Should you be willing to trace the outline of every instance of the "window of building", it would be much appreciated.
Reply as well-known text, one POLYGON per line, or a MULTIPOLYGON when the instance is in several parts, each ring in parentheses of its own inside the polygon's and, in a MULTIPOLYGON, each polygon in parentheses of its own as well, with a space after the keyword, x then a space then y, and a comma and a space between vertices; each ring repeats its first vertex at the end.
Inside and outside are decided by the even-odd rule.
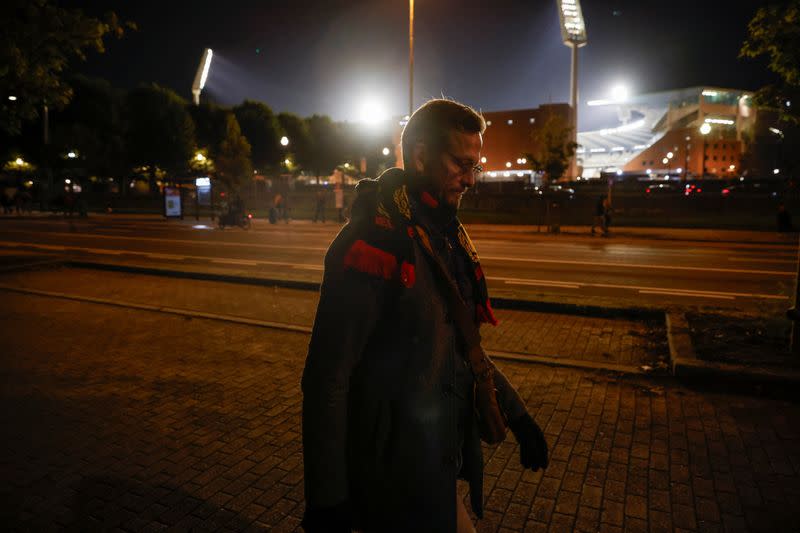
POLYGON ((642 161, 642 166, 645 167, 647 166, 647 161, 642 161))
POLYGON ((724 161, 726 160, 726 156, 724 155, 722 155, 721 160, 724 161))
POLYGON ((722 145, 722 149, 727 149, 727 146, 724 142, 722 145))
POLYGON ((714 149, 717 149, 718 148, 718 144, 716 143, 714 143, 713 146, 714 149))

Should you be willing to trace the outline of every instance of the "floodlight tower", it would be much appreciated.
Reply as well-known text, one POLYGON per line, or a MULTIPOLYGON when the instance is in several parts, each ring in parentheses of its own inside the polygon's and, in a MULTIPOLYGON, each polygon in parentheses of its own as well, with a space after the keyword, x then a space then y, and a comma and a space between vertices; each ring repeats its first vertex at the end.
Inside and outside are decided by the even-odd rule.
MULTIPOLYGON (((570 103, 572 110, 573 141, 577 143, 577 126, 578 86, 577 81, 578 69, 578 48, 586 45, 587 41, 586 27, 579 0, 556 0, 559 14, 563 44, 571 48, 571 76, 570 103)), ((570 173, 574 175, 577 170, 575 162, 575 156, 573 156, 570 173)))
POLYGON ((200 94, 206 82, 213 54, 212 50, 210 48, 206 48, 202 56, 192 87, 193 101, 195 105, 199 105, 199 100, 200 94))

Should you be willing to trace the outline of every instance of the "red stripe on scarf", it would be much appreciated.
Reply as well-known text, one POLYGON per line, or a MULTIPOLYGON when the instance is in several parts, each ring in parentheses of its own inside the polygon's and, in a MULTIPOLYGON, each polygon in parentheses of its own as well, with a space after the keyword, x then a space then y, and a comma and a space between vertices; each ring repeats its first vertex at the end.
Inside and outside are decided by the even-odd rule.
POLYGON ((481 266, 480 265, 476 267, 475 272, 475 276, 477 281, 480 281, 484 276, 481 266))
POLYGON ((414 286, 416 278, 415 275, 415 266, 405 261, 401 264, 401 270, 400 277, 401 281, 406 288, 410 288, 414 286))
POLYGON ((397 259, 391 254, 367 244, 364 240, 358 240, 353 243, 344 258, 344 265, 345 269, 350 268, 357 271, 376 276, 390 281, 397 271, 397 259))
POLYGON ((431 195, 427 191, 423 191, 421 195, 421 199, 423 203, 425 203, 428 207, 433 208, 437 208, 439 204, 438 200, 437 200, 431 195))
POLYGON ((490 301, 487 298, 485 305, 477 304, 477 311, 478 319, 480 323, 488 323, 493 326, 497 326, 499 322, 497 320, 491 307, 490 301))

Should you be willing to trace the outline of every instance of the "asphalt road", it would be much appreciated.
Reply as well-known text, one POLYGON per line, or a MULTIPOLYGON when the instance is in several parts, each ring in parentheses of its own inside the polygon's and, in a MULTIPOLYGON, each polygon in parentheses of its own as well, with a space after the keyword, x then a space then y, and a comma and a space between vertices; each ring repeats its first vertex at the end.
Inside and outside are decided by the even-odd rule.
MULTIPOLYGON (((777 243, 773 235, 737 242, 695 240, 689 232, 676 233, 676 239, 656 239, 615 235, 609 238, 580 235, 551 235, 530 229, 479 226, 469 230, 483 261, 493 295, 498 295, 604 305, 637 305, 641 306, 698 305, 776 312, 790 304, 796 272, 797 248, 791 243, 777 243)), ((317 225, 306 222, 272 225, 257 220, 251 230, 216 229, 210 221, 168 221, 152 217, 95 216, 88 219, 40 218, 0 218, 0 254, 23 250, 95 260, 165 267, 201 269, 276 278, 321 280, 324 252, 340 226, 330 223, 317 225)))

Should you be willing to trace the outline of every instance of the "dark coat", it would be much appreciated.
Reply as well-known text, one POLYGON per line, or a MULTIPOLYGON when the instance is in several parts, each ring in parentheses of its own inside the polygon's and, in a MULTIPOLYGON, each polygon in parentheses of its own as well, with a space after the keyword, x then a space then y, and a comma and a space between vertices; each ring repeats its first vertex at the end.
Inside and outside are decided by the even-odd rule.
MULTIPOLYGON (((332 506, 349 499, 355 515, 354 528, 369 531, 456 531, 455 491, 457 475, 469 480, 475 512, 482 515, 482 454, 473 412, 464 421, 457 415, 465 400, 471 404, 471 386, 463 387, 464 361, 444 297, 423 248, 414 243, 415 282, 409 287, 396 280, 344 267, 346 254, 367 232, 374 201, 362 192, 354 207, 353 220, 343 228, 328 250, 319 304, 302 381, 303 399, 303 435, 306 502, 314 506, 332 506), (461 470, 457 472, 459 456, 463 459, 461 470)), ((523 402, 499 370, 495 377, 500 405, 511 419, 526 412, 523 402)))

